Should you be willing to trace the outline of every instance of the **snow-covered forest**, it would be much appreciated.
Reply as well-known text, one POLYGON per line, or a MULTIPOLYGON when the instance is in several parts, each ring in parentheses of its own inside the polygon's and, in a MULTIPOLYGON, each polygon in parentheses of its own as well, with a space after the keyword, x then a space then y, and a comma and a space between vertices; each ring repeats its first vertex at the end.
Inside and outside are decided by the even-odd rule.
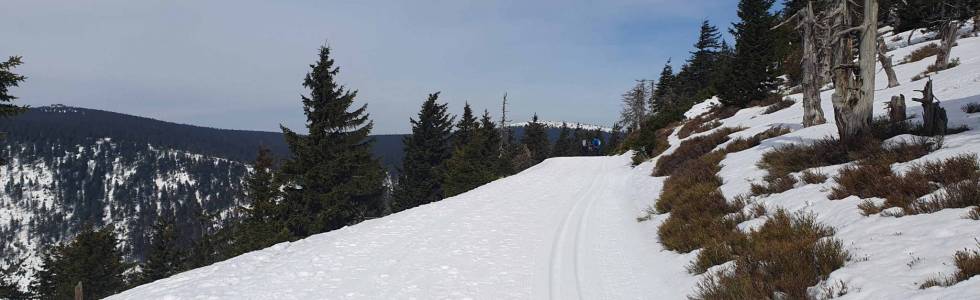
MULTIPOLYGON (((373 120, 355 89, 344 84, 346 69, 331 47, 321 46, 301 83, 307 92, 293 100, 302 105, 306 128, 281 125, 281 136, 286 146, 276 152, 261 143, 249 161, 221 156, 228 149, 203 148, 209 154, 109 138, 95 139, 45 139, 17 136, 18 126, 10 126, 0 178, 0 240, 18 255, 0 257, 0 298, 21 299, 105 298, 119 299, 761 299, 980 299, 980 76, 980 0, 783 0, 738 0, 737 21, 729 26, 704 20, 691 40, 690 57, 665 61, 654 80, 637 78, 622 95, 609 95, 608 104, 622 109, 617 123, 593 125, 589 120, 553 121, 549 111, 529 112, 530 120, 512 120, 514 94, 502 92, 493 108, 467 105, 455 116, 441 91, 419 96, 393 172, 372 143, 373 120)), ((17 124, 19 85, 30 80, 17 69, 30 59, 29 52, 0 63, 0 114, 17 124)))

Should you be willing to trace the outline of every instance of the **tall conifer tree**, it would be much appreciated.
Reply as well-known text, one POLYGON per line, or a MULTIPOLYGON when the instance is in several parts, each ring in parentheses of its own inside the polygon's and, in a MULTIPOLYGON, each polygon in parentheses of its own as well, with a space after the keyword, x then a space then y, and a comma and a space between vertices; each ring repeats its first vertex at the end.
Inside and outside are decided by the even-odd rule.
POLYGON ((740 0, 738 7, 738 14, 740 22, 733 24, 732 33, 736 39, 735 53, 727 78, 719 87, 719 96, 725 105, 744 107, 751 101, 759 101, 767 99, 779 83, 777 75, 778 59, 777 50, 774 44, 778 39, 779 32, 772 30, 776 20, 774 15, 769 12, 775 0, 740 0))
POLYGON ((160 216, 154 226, 146 258, 141 266, 140 283, 147 283, 168 277, 181 271, 183 267, 184 254, 178 247, 177 240, 178 234, 173 216, 160 216))
POLYGON ((308 135, 301 135, 283 126, 283 132, 293 156, 283 165, 281 174, 285 183, 284 200, 287 210, 287 229, 294 239, 337 229, 381 214, 384 173, 380 162, 372 155, 369 135, 373 125, 366 111, 366 105, 351 109, 357 92, 347 90, 334 80, 340 68, 334 66, 334 61, 330 56, 330 48, 320 47, 317 63, 310 65, 311 70, 304 79, 303 85, 310 90, 310 95, 301 97, 307 121, 308 135))
POLYGON ((701 24, 698 41, 695 44, 695 51, 691 53, 692 55, 687 64, 686 81, 688 86, 685 89, 688 96, 695 97, 695 101, 709 97, 714 94, 714 84, 712 75, 716 70, 716 63, 718 51, 721 46, 720 42, 721 36, 717 28, 705 20, 701 24))
POLYGON ((531 121, 524 128, 524 135, 521 140, 521 141, 526 147, 530 154, 530 164, 534 165, 548 158, 551 152, 550 145, 544 125, 538 122, 538 116, 534 114, 531 121))
POLYGON ((656 114, 667 114, 675 110, 677 103, 675 87, 676 79, 670 60, 664 65, 651 97, 651 103, 650 105, 651 115, 656 114))
POLYGON ((441 200, 445 195, 443 184, 445 177, 445 162, 452 154, 452 148, 450 143, 453 120, 447 112, 447 104, 441 104, 437 103, 439 92, 429 95, 428 99, 423 103, 417 119, 410 119, 412 126, 412 134, 404 139, 405 156, 403 160, 400 177, 394 195, 394 210, 398 211, 441 200))
POLYGON ((275 160, 269 148, 261 146, 253 166, 253 171, 247 176, 245 181, 250 205, 245 209, 242 221, 234 230, 232 248, 227 255, 232 256, 268 247, 280 242, 286 241, 290 238, 285 226, 285 217, 282 211, 284 207, 278 201, 281 195, 275 168, 275 160))
MULTIPOLYGON (((17 86, 27 78, 25 76, 14 73, 13 69, 22 64, 22 58, 18 56, 12 56, 5 62, 0 62, 0 118, 9 118, 25 111, 26 107, 15 105, 11 103, 18 98, 10 94, 10 88, 17 86)), ((0 165, 5 164, 5 158, 0 157, 0 165)), ((0 132, 0 139, 2 139, 5 133, 0 132)))
POLYGON ((577 144, 571 131, 567 124, 563 122, 559 132, 559 135, 553 147, 551 157, 562 157, 573 156, 577 155, 577 144))
POLYGON ((500 139, 497 129, 488 112, 486 110, 469 143, 455 149, 454 153, 451 159, 447 161, 446 192, 447 197, 460 194, 490 182, 498 177, 496 170, 500 139))
POLYGON ((453 134, 453 146, 456 148, 461 147, 469 143, 475 133, 476 130, 479 125, 477 120, 472 111, 469 104, 467 102, 464 106, 464 110, 462 116, 456 126, 456 130, 453 134))
POLYGON ((123 260, 122 254, 117 247, 118 243, 111 225, 98 230, 89 227, 83 230, 70 242, 55 246, 42 256, 42 263, 31 287, 34 297, 42 299, 74 299, 74 288, 79 282, 83 283, 84 299, 100 299, 117 293, 123 290, 126 286, 123 274, 128 267, 123 260))

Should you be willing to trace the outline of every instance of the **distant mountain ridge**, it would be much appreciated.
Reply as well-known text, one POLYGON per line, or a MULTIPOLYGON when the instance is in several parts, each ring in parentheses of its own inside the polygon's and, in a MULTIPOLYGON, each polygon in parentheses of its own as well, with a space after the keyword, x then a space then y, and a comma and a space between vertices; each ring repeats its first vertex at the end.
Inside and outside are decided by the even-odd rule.
MULTIPOLYGON (((169 122, 143 117, 101 110, 67 106, 55 105, 32 108, 25 113, 9 120, 0 120, 0 131, 10 132, 11 136, 36 139, 56 132, 65 144, 87 140, 105 138, 150 144, 163 148, 170 148, 205 155, 220 157, 241 162, 250 162, 255 158, 259 146, 268 147, 279 159, 288 158, 289 151, 281 132, 272 132, 213 128, 169 122)), ((375 155, 383 160, 384 164, 390 167, 401 162, 401 139, 403 135, 373 135, 375 155)))

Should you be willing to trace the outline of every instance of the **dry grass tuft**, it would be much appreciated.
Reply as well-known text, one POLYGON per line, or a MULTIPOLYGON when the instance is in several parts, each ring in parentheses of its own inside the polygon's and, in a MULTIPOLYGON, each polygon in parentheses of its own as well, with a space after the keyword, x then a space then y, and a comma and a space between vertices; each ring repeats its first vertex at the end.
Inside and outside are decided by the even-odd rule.
POLYGON ((810 170, 806 170, 801 173, 801 179, 804 183, 809 184, 818 184, 826 182, 828 178, 825 174, 810 170))
POLYGON ((758 165, 761 168, 766 170, 771 174, 786 174, 798 172, 811 168, 845 163, 850 161, 846 147, 842 146, 836 139, 829 138, 816 141, 810 144, 791 144, 784 146, 778 147, 764 154, 758 165))
POLYGON ((769 299, 787 297, 791 299, 806 299, 808 288, 815 285, 825 278, 834 270, 841 267, 849 258, 840 241, 830 238, 834 232, 831 228, 818 224, 812 216, 799 214, 791 215, 784 211, 780 210, 758 229, 748 233, 744 239, 737 240, 731 251, 737 255, 733 270, 709 275, 699 284, 694 299, 769 299))
POLYGON ((687 122, 679 129, 678 133, 678 137, 682 139, 688 137, 693 134, 704 132, 718 127, 723 124, 719 121, 715 120, 711 121, 700 118, 696 118, 687 122))
MULTIPOLYGON (((957 268, 957 272, 950 276, 927 279, 924 283, 920 285, 920 289, 924 289, 936 286, 952 286, 959 282, 965 281, 974 276, 980 275, 980 250, 974 249, 965 249, 957 252, 954 255, 954 263, 957 268)), ((978 248, 980 248, 980 242, 978 242, 978 248)))
POLYGON ((930 43, 923 47, 919 48, 915 50, 904 58, 902 62, 907 63, 916 62, 924 59, 938 54, 940 49, 938 45, 934 43, 930 43))
POLYGON ((912 165, 908 171, 900 175, 892 171, 889 161, 871 161, 843 168, 838 175, 834 177, 837 184, 829 195, 829 199, 841 199, 853 195, 863 198, 877 197, 887 199, 882 207, 869 202, 865 202, 858 206, 867 215, 874 214, 889 208, 898 207, 904 211, 903 215, 935 212, 947 208, 961 208, 980 204, 980 165, 975 154, 956 156, 940 161, 933 161, 912 165), (916 201, 921 197, 935 191, 940 187, 946 187, 946 191, 937 195, 926 201, 916 201))
POLYGON ((969 103, 962 107, 963 111, 970 114, 980 112, 980 103, 972 102, 974 103, 969 103))
POLYGON ((918 74, 911 79, 913 81, 918 81, 922 79, 928 78, 929 74, 937 73, 941 71, 950 69, 959 65, 961 61, 957 58, 953 58, 945 67, 940 67, 934 64, 929 65, 926 70, 919 74, 918 74))
POLYGON ((796 178, 789 174, 777 175, 768 174, 764 178, 764 184, 756 184, 754 183, 750 185, 750 191, 752 195, 764 195, 780 193, 787 191, 793 188, 798 181, 796 178))
POLYGON ((784 135, 792 131, 788 128, 780 126, 776 126, 770 128, 765 131, 748 138, 736 138, 726 145, 725 150, 728 153, 739 152, 759 145, 763 140, 784 135))
POLYGON ((976 207, 975 207, 967 214, 966 218, 972 219, 975 220, 980 220, 980 206, 976 207))
POLYGON ((792 100, 787 98, 786 98, 768 106, 767 107, 763 114, 769 114, 791 107, 796 102, 792 100))
POLYGON ((730 128, 726 127, 717 130, 711 134, 694 137, 684 141, 673 153, 662 157, 658 160, 653 176, 664 176, 669 175, 682 164, 690 160, 696 159, 712 151, 714 148, 730 139, 729 134, 745 129, 743 128, 730 128))

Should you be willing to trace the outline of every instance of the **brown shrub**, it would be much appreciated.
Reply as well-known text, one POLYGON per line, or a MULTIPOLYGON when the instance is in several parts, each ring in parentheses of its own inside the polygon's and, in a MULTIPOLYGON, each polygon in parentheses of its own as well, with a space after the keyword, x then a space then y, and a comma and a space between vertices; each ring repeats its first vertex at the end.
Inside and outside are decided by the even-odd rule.
POLYGON ((962 208, 974 206, 980 206, 980 178, 972 178, 972 179, 946 186, 945 192, 932 196, 929 200, 914 203, 912 207, 912 213, 915 214, 936 212, 948 208, 962 208))
POLYGON ((808 170, 804 170, 801 175, 801 179, 804 183, 809 184, 816 184, 823 183, 829 178, 825 174, 814 171, 808 170))
POLYGON ((674 152, 668 155, 659 157, 653 176, 664 176, 669 175, 682 164, 687 161, 698 158, 710 152, 720 144, 729 140, 729 135, 745 128, 721 128, 710 134, 701 136, 694 137, 684 141, 674 152))
POLYGON ((711 243, 725 240, 736 233, 735 222, 724 218, 727 214, 741 211, 743 203, 729 204, 719 189, 722 182, 716 174, 720 168, 719 163, 724 157, 725 153, 716 151, 696 159, 687 161, 668 178, 655 205, 659 212, 670 212, 671 214, 658 229, 659 242, 667 249, 682 252, 689 252, 711 243))
POLYGON ((725 263, 734 259, 734 255, 730 246, 726 243, 713 242, 704 247, 698 254, 696 259, 687 266, 687 270, 692 274, 701 274, 707 271, 711 267, 725 263))
POLYGON ((974 103, 969 103, 962 107, 963 111, 970 114, 980 112, 980 103, 972 102, 974 103))
POLYGON ((780 193, 792 189, 798 181, 796 178, 788 174, 782 175, 775 175, 769 174, 764 177, 764 184, 756 184, 754 183, 750 185, 750 191, 752 195, 763 195, 780 193))
POLYGON ((892 171, 889 164, 873 163, 875 164, 860 164, 843 168, 838 175, 834 177, 837 184, 829 195, 829 199, 842 199, 852 195, 864 198, 880 197, 886 199, 884 208, 895 207, 909 208, 911 203, 916 199, 931 192, 933 188, 921 173, 909 171, 905 176, 897 175, 892 171))
MULTIPOLYGON (((963 249, 965 250, 959 251, 954 255, 954 262, 958 269, 955 277, 957 281, 964 281, 972 277, 980 274, 980 251, 976 250, 971 250, 963 249)), ((980 246, 979 242, 977 246, 980 246)))
POLYGON ((926 70, 919 74, 918 74, 911 79, 913 81, 918 81, 922 79, 928 78, 931 73, 937 73, 941 71, 950 69, 959 65, 961 61, 957 58, 953 58, 945 67, 940 67, 934 64, 929 65, 926 70))
POLYGON ((733 272, 723 272, 707 276, 704 281, 700 282, 694 299, 772 299, 779 293, 793 299, 805 299, 807 288, 826 278, 833 271, 841 267, 849 258, 840 241, 833 239, 827 239, 835 233, 831 228, 818 224, 811 215, 790 215, 780 209, 758 229, 747 234, 747 238, 741 240, 732 248, 737 257, 733 272))
POLYGON ((730 117, 739 111, 737 108, 729 107, 717 107, 708 112, 684 122, 678 131, 678 137, 682 139, 686 138, 693 134, 707 131, 718 127, 722 125, 720 120, 730 117))
POLYGON ((787 134, 792 131, 788 128, 780 126, 776 126, 770 128, 765 131, 748 138, 736 138, 726 145, 725 150, 726 153, 730 153, 742 151, 759 145, 763 140, 787 134))
MULTIPOLYGON (((973 249, 963 249, 965 250, 957 251, 954 255, 954 263, 957 268, 957 272, 950 276, 933 278, 927 279, 924 283, 920 285, 920 289, 924 289, 935 286, 951 286, 955 284, 969 279, 974 276, 980 275, 980 251, 973 249)), ((978 247, 980 247, 980 242, 978 242, 978 247)))
POLYGON ((966 218, 972 219, 975 220, 980 220, 980 206, 976 207, 975 207, 967 214, 966 218))
POLYGON ((857 207, 862 211, 862 215, 867 216, 874 215, 879 213, 884 209, 878 205, 872 200, 868 199, 861 202, 857 207))
POLYGON ((763 114, 769 114, 791 107, 796 102, 792 100, 787 98, 786 98, 768 106, 767 107, 763 114))
POLYGON ((883 207, 878 207, 868 201, 859 206, 866 215, 877 213, 887 208, 896 207, 902 208, 905 214, 931 213, 945 208, 960 207, 968 207, 980 203, 980 181, 980 167, 974 154, 951 157, 940 161, 933 161, 912 165, 905 174, 895 174, 891 169, 889 161, 877 160, 843 168, 838 175, 834 177, 837 183, 829 196, 830 199, 841 199, 853 195, 863 198, 877 197, 886 199, 883 207), (936 190, 938 185, 947 187, 947 191, 923 202, 916 202, 917 199, 936 190))
POLYGON ((902 62, 907 63, 916 62, 924 59, 938 54, 940 50, 938 45, 934 43, 931 43, 915 50, 904 58, 902 62))
POLYGON ((722 125, 721 121, 713 120, 715 121, 710 121, 699 118, 695 118, 687 122, 679 129, 678 133, 678 137, 682 139, 688 137, 693 134, 698 133, 704 132, 718 127, 722 125))
POLYGON ((704 197, 717 192, 718 196, 722 195, 716 190, 722 185, 722 179, 715 174, 721 169, 718 164, 724 156, 722 153, 714 152, 697 159, 687 161, 670 176, 666 180, 659 199, 656 203, 657 210, 662 213, 670 212, 673 206, 678 203, 682 203, 694 201, 698 201, 697 197, 704 197))
POLYGON ((829 138, 816 141, 810 144, 790 144, 776 148, 764 154, 758 165, 761 168, 766 170, 771 174, 787 174, 797 172, 816 167, 840 164, 850 161, 846 147, 844 147, 835 139, 829 138))

